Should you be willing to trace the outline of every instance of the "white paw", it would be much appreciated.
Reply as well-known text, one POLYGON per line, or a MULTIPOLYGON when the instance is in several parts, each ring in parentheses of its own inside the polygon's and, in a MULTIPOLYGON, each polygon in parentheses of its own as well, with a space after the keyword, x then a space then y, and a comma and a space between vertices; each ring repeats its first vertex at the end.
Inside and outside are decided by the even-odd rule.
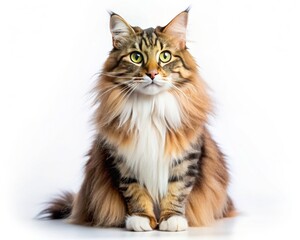
POLYGON ((133 216, 128 216, 126 220, 126 227, 128 230, 139 231, 151 231, 153 230, 150 225, 150 219, 146 217, 144 217, 132 215, 133 216))
POLYGON ((159 226, 159 230, 164 231, 183 231, 187 230, 188 226, 187 220, 184 217, 180 216, 173 216, 168 219, 161 222, 159 226))

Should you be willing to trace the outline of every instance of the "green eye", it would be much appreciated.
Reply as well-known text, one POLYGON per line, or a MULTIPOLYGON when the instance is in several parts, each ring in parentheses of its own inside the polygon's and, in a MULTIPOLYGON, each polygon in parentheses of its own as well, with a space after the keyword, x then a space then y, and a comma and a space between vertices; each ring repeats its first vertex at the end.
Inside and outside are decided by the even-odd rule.
POLYGON ((142 54, 136 51, 137 52, 133 52, 130 54, 130 58, 132 62, 138 64, 142 62, 143 61, 143 57, 142 54))
POLYGON ((170 52, 168 51, 164 51, 160 53, 159 58, 161 62, 166 63, 170 61, 171 60, 171 56, 172 56, 170 52))

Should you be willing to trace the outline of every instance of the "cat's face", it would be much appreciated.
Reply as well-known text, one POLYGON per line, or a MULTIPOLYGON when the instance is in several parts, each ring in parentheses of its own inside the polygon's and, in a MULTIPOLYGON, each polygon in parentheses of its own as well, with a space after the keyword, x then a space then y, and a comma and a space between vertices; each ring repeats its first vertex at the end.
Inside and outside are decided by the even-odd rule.
POLYGON ((171 89, 179 89, 187 80, 191 68, 195 68, 195 64, 186 49, 185 43, 186 41, 186 29, 188 12, 184 11, 178 15, 165 27, 150 28, 143 30, 138 27, 132 27, 122 18, 118 15, 112 13, 111 18, 110 27, 112 35, 114 49, 112 50, 104 68, 103 74, 110 78, 111 83, 122 86, 124 94, 129 95, 135 92, 140 94, 149 95, 155 95, 171 89))
POLYGON ((142 94, 150 95, 154 95, 171 88, 172 84, 171 78, 177 75, 172 71, 179 63, 176 54, 172 47, 168 46, 158 34, 156 34, 154 29, 150 28, 138 34, 130 41, 129 41, 121 52, 122 54, 121 62, 115 70, 116 72, 122 71, 126 76, 127 74, 133 79, 135 84, 131 83, 135 90, 136 91, 142 94))

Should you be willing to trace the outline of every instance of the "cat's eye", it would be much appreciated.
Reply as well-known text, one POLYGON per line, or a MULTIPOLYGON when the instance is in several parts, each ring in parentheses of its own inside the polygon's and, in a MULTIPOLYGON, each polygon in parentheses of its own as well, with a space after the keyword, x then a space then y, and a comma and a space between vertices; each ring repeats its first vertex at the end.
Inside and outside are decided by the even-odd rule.
POLYGON ((136 51, 134 53, 133 51, 130 55, 130 58, 133 63, 139 64, 143 61, 143 57, 141 53, 136 51))
POLYGON ((165 51, 161 52, 159 56, 159 60, 164 63, 166 63, 170 61, 172 56, 170 52, 168 51, 165 51))

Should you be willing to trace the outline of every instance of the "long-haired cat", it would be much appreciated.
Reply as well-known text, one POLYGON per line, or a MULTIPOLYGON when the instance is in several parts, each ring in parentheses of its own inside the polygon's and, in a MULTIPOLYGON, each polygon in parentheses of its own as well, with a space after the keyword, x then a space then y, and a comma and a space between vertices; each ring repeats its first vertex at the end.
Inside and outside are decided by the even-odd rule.
POLYGON ((129 25, 124 19, 115 13, 111 13, 110 22, 110 30, 112 35, 113 47, 105 63, 96 88, 97 94, 97 108, 95 114, 95 122, 97 133, 85 169, 85 176, 80 191, 76 194, 66 193, 54 200, 43 212, 50 218, 68 218, 71 223, 105 227, 125 227, 129 230, 140 231, 149 231, 157 228, 164 231, 179 231, 186 230, 188 226, 197 226, 208 225, 216 219, 229 216, 234 208, 227 192, 229 177, 223 155, 207 130, 206 124, 211 108, 210 100, 202 80, 198 73, 196 63, 186 47, 186 31, 188 16, 188 9, 177 15, 170 23, 163 27, 143 29, 129 25))

